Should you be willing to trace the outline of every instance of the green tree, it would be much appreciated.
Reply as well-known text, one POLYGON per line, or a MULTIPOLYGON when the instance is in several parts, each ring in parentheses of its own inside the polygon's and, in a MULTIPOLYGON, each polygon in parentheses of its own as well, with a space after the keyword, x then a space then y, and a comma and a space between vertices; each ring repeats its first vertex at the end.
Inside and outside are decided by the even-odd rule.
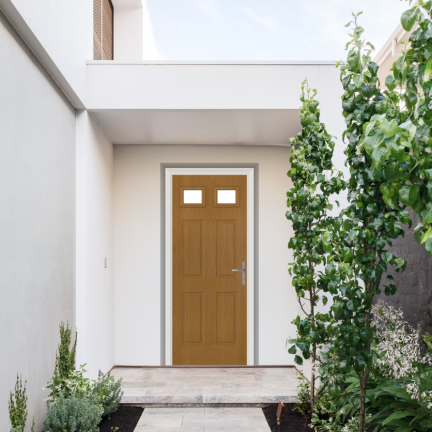
MULTIPOLYGON (((398 152, 398 140, 413 142, 410 126, 405 125, 406 115, 399 110, 391 91, 380 91, 378 76, 378 65, 371 60, 372 45, 361 38, 364 30, 358 23, 359 14, 353 14, 354 20, 346 25, 352 27, 351 39, 347 44, 348 54, 346 63, 339 63, 344 92, 342 98, 343 113, 347 127, 343 137, 349 142, 345 151, 350 172, 348 187, 348 207, 341 212, 343 223, 341 230, 328 231, 329 239, 333 246, 332 256, 328 258, 321 284, 333 295, 334 303, 331 308, 333 319, 329 327, 332 340, 327 354, 338 360, 337 373, 355 372, 360 382, 359 407, 359 432, 365 432, 366 392, 369 377, 376 360, 371 323, 371 310, 374 296, 381 293, 382 276, 387 272, 389 266, 395 266, 397 271, 404 270, 406 263, 386 249, 392 245, 392 240, 404 234, 402 224, 411 222, 407 211, 390 201, 393 192, 385 194, 387 165, 393 160, 388 157, 398 152)), ((388 282, 384 286, 386 295, 393 295, 396 291, 392 276, 387 276, 388 282)), ((336 378, 329 389, 332 394, 337 395, 339 388, 336 378)), ((322 374, 335 375, 335 371, 323 365, 322 374)))
POLYGON ((293 187, 287 193, 287 205, 292 208, 285 215, 293 224, 294 235, 289 242, 289 248, 293 250, 294 261, 289 269, 301 308, 304 314, 302 319, 299 315, 293 322, 297 327, 297 338, 289 341, 292 345, 288 352, 295 355, 299 349, 300 355, 295 356, 296 363, 301 365, 304 359, 311 359, 311 390, 310 405, 312 412, 314 407, 317 353, 323 343, 327 341, 325 324, 329 316, 319 312, 318 307, 320 300, 327 304, 327 297, 320 296, 321 290, 318 283, 318 266, 326 263, 325 252, 330 252, 331 246, 322 235, 329 224, 342 223, 326 214, 334 207, 330 202, 330 196, 341 191, 345 186, 341 173, 333 170, 332 159, 335 143, 327 132, 324 124, 320 123, 319 103, 315 98, 317 92, 308 88, 307 81, 302 84, 301 106, 300 110, 302 130, 291 142, 291 169, 287 172, 293 183, 293 187))
POLYGON ((427 251, 432 255, 432 139, 431 132, 432 110, 432 23, 431 18, 432 2, 419 0, 416 5, 402 14, 401 23, 405 30, 411 31, 416 24, 418 28, 412 33, 402 55, 392 66, 392 74, 386 78, 386 84, 394 102, 403 107, 403 124, 399 123, 399 129, 406 133, 396 134, 394 150, 391 154, 386 154, 386 166, 385 177, 387 181, 382 190, 384 195, 391 206, 396 209, 401 205, 411 208, 419 215, 420 222, 416 229, 416 234, 419 241, 425 244, 427 251))

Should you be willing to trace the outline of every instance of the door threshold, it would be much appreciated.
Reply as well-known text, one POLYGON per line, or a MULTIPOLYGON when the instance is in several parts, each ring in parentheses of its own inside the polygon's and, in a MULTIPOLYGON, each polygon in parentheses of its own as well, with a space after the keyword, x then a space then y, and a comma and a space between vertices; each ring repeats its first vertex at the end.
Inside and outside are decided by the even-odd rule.
POLYGON ((174 368, 251 368, 249 369, 258 368, 297 368, 293 365, 177 365, 159 366, 155 366, 123 365, 116 365, 111 369, 118 368, 151 368, 158 369, 167 368, 165 369, 174 368))

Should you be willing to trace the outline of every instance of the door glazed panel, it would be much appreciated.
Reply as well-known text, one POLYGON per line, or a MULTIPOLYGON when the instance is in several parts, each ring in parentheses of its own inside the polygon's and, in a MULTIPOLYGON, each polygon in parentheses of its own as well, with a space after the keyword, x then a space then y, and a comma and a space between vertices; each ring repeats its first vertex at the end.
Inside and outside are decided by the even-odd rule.
POLYGON ((173 175, 173 365, 247 365, 247 285, 242 284, 242 272, 233 272, 232 269, 241 269, 243 261, 247 262, 247 179, 245 175, 232 176, 218 175, 173 175), (185 191, 193 191, 202 190, 202 200, 185 198, 185 191), (218 197, 224 196, 217 191, 231 191, 231 198, 228 194, 223 203, 218 203, 218 197))

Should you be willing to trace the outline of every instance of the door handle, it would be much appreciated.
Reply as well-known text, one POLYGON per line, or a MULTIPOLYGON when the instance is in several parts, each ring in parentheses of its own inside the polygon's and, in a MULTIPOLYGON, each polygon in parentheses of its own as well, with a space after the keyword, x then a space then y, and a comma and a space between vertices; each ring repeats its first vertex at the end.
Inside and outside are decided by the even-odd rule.
POLYGON ((242 269, 232 269, 233 272, 240 271, 242 272, 242 285, 244 286, 246 283, 246 264, 244 260, 242 263, 242 269))

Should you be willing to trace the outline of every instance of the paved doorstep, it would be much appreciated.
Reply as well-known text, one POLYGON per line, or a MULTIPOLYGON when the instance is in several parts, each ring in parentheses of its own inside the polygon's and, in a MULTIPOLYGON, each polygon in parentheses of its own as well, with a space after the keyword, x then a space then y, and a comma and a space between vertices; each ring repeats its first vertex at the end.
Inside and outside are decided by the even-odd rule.
POLYGON ((245 432, 268 432, 270 430, 261 408, 146 408, 143 413, 136 427, 135 432, 228 432, 232 431, 245 432))
POLYGON ((122 378, 122 388, 124 392, 122 403, 147 404, 244 404, 276 403, 280 400, 287 403, 297 403, 297 396, 298 374, 295 368, 145 368, 131 368, 123 367, 113 369, 112 374, 115 378, 122 378))

